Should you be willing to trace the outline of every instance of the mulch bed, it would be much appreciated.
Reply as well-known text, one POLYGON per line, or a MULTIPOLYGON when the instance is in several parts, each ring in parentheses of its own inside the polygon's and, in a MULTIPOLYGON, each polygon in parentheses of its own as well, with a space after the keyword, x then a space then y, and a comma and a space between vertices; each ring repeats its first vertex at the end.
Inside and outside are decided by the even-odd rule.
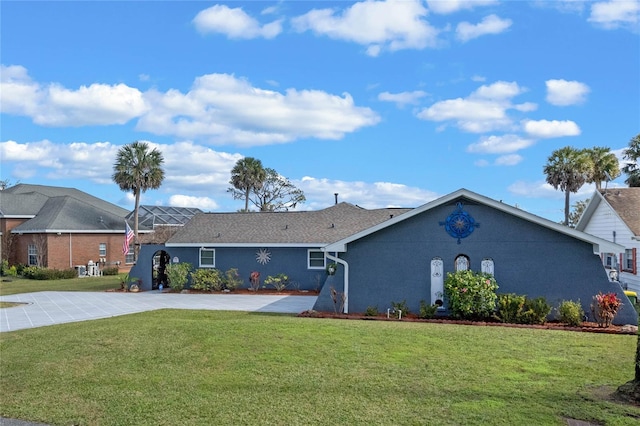
POLYGON ((423 319, 413 316, 404 317, 400 320, 393 317, 389 318, 385 315, 367 316, 360 314, 339 314, 324 312, 310 311, 306 311, 299 314, 300 317, 341 319, 354 320, 391 321, 418 322, 444 324, 451 324, 477 326, 490 326, 520 328, 547 329, 580 332, 637 335, 637 327, 633 326, 628 326, 612 325, 607 328, 599 327, 597 323, 593 322, 583 322, 581 326, 577 327, 569 326, 563 323, 555 322, 548 322, 544 324, 535 325, 503 323, 496 321, 482 321, 460 320, 447 318, 423 319))

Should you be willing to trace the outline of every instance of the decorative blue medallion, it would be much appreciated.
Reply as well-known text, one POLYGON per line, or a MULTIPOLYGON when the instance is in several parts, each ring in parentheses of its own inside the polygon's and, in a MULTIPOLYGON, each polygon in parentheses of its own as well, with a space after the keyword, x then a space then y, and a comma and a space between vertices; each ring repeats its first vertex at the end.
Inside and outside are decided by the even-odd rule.
POLYGON ((457 243, 460 244, 462 238, 468 237, 480 224, 475 221, 473 217, 463 210, 462 202, 458 202, 456 205, 456 210, 448 216, 445 222, 439 222, 440 226, 444 226, 447 233, 452 237, 457 239, 457 243))

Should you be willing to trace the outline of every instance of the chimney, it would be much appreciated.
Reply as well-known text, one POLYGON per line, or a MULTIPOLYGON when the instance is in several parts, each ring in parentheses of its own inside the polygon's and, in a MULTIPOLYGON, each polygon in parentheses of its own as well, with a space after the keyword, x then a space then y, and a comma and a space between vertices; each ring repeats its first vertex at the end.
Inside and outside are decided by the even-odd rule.
POLYGON ((334 193, 335 201, 336 206, 338 203, 338 195, 339 195, 338 193, 334 193))

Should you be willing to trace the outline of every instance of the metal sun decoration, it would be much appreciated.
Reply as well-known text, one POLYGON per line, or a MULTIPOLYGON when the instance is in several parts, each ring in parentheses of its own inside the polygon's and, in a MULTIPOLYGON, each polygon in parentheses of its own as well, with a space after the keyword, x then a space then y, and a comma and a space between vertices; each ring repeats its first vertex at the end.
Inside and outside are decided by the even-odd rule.
POLYGON ((473 233, 474 229, 480 226, 480 223, 477 223, 473 217, 463 210, 463 206, 461 202, 456 203, 456 210, 448 216, 445 222, 439 222, 440 226, 444 226, 447 233, 454 238, 457 238, 457 243, 461 244, 461 239, 466 237, 473 233))
POLYGON ((268 249, 261 248, 256 254, 256 258, 257 262, 263 265, 267 264, 271 259, 271 254, 268 249))

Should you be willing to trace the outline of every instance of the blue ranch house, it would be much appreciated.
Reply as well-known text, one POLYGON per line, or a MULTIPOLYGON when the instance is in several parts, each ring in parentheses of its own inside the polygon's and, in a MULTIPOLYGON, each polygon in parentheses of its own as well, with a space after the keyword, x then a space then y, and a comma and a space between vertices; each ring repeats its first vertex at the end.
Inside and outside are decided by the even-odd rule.
POLYGON ((259 272, 261 279, 285 273, 296 288, 319 291, 314 310, 333 312, 335 307, 331 290, 344 294, 344 313, 363 312, 372 306, 383 312, 394 302, 406 301, 410 311, 417 312, 421 301, 432 304, 443 299, 443 285, 447 273, 465 269, 494 274, 499 286, 498 292, 526 295, 532 298, 542 296, 555 308, 564 300, 581 301, 585 312, 589 314, 591 301, 596 294, 615 292, 625 303, 614 320, 615 324, 637 324, 637 315, 618 282, 611 281, 601 261, 600 253, 618 253, 624 248, 617 244, 548 220, 465 189, 461 189, 413 209, 402 208, 366 209, 343 202, 319 211, 239 213, 198 213, 163 245, 143 245, 137 263, 130 273, 142 279, 143 289, 152 289, 158 285, 158 263, 189 262, 196 268, 237 269, 247 288, 251 272, 259 272), (336 264, 335 275, 328 274, 328 266, 336 264))

